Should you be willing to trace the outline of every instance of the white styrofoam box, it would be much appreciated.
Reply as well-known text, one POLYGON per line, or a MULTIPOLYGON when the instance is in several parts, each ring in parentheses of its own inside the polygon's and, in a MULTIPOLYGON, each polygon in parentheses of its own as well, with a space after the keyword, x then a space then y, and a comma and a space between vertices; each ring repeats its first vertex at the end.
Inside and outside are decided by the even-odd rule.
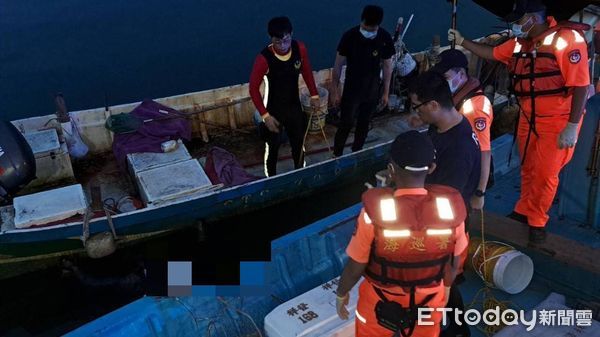
POLYGON ((24 136, 31 148, 35 156, 41 156, 49 154, 53 151, 59 151, 60 145, 56 129, 49 129, 35 132, 25 133, 24 136))
POLYGON ((566 305, 566 300, 565 296, 557 293, 551 292, 546 299, 524 314, 524 321, 529 322, 536 322, 533 328, 527 331, 528 326, 524 325, 522 319, 517 320, 519 324, 507 326, 493 336, 496 337, 561 337, 566 336, 589 337, 600 337, 600 322, 593 319, 593 310, 588 310, 587 316, 584 311, 574 310, 566 305), (543 315, 547 320, 547 324, 541 323, 543 315), (561 311, 563 318, 561 320, 561 311), (542 312, 545 311, 545 316, 542 312))
POLYGON ((27 187, 34 187, 69 179, 74 179, 74 174, 70 158, 66 144, 60 144, 56 129, 49 129, 40 131, 27 133, 23 134, 33 151, 36 161, 36 179, 31 182, 27 187))
POLYGON ((358 297, 358 289, 362 278, 350 292, 350 298, 347 307, 349 314, 348 320, 341 320, 338 316, 336 310, 336 291, 339 277, 319 286, 280 305, 272 311, 265 317, 264 326, 266 335, 270 337, 323 336, 349 337, 355 334, 354 323, 355 313, 358 297))
POLYGON ((170 164, 139 172, 135 178, 142 198, 146 204, 153 204, 182 197, 211 187, 212 183, 197 160, 191 159, 186 161, 170 164))
POLYGON ((65 219, 78 214, 84 214, 87 204, 83 190, 80 184, 68 186, 15 198, 13 204, 15 211, 15 228, 27 228, 36 225, 42 225, 51 222, 65 219))
POLYGON ((177 148, 173 151, 165 153, 153 153, 149 152, 128 154, 127 156, 128 166, 133 177, 139 172, 162 166, 188 160, 192 158, 183 143, 179 139, 177 148))

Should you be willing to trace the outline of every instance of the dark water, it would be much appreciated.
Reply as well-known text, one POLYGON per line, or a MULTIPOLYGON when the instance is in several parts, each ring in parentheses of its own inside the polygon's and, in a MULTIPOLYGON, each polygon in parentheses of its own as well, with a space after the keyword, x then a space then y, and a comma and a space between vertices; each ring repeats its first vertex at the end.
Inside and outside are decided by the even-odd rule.
POLYGON ((166 237, 157 238, 117 252, 109 257, 98 260, 86 259, 71 259, 88 280, 83 282, 72 274, 63 274, 63 268, 58 267, 21 276, 0 282, 0 336, 57 336, 72 330, 94 319, 131 302, 146 293, 153 294, 161 285, 161 279, 149 279, 143 282, 128 282, 127 276, 135 273, 139 260, 144 263, 150 275, 165 266, 168 260, 193 261, 194 284, 239 284, 239 260, 269 260, 271 241, 326 216, 359 202, 361 193, 365 190, 363 183, 368 180, 375 184, 373 177, 363 177, 347 185, 333 187, 317 195, 305 198, 299 198, 270 208, 221 221, 205 224, 203 232, 193 228, 182 230, 166 237))
MULTIPOLYGON (((412 12, 416 15, 405 39, 411 51, 419 51, 430 45, 432 35, 439 34, 444 42, 450 19, 451 4, 443 0, 400 1, 396 0, 372 1, 344 0, 320 1, 289 1, 285 0, 231 1, 188 0, 170 1, 148 0, 90 0, 2 0, 0 4, 0 118, 13 119, 54 112, 53 93, 61 90, 65 95, 68 108, 74 110, 104 106, 105 91, 110 105, 185 93, 247 82, 255 55, 267 43, 266 22, 274 15, 288 15, 294 24, 294 37, 306 42, 314 69, 331 68, 339 38, 346 29, 358 23, 362 7, 369 3, 380 4, 385 10, 384 27, 392 32, 399 16, 409 17, 412 12)), ((476 37, 498 30, 491 27, 498 23, 494 17, 470 1, 459 1, 458 26, 467 37, 476 37)))

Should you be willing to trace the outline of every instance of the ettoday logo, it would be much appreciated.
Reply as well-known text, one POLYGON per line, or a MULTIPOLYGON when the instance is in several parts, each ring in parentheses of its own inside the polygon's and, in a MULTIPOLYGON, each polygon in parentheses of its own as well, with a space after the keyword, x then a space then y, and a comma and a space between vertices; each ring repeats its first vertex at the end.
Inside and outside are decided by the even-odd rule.
POLYGON ((526 331, 532 331, 537 325, 548 326, 572 326, 574 325, 582 327, 592 325, 592 310, 533 310, 529 319, 523 310, 515 310, 511 309, 501 310, 498 306, 492 309, 488 309, 482 312, 475 309, 471 309, 464 311, 459 309, 445 308, 418 308, 418 325, 430 326, 435 324, 432 318, 434 310, 442 313, 441 325, 447 325, 448 319, 452 319, 459 325, 465 324, 474 326, 482 323, 489 326, 500 326, 522 325, 526 326, 526 331), (463 321, 459 318, 464 314, 463 321))

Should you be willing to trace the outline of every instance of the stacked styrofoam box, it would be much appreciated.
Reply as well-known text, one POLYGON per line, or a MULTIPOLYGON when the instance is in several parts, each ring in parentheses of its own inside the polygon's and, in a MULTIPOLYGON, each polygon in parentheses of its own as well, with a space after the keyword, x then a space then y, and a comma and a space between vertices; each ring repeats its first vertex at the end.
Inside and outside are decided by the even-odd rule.
POLYGON ((136 182, 141 197, 145 204, 158 204, 162 202, 174 200, 203 190, 209 188, 212 184, 197 160, 192 158, 183 144, 179 140, 177 149, 171 152, 163 153, 136 153, 128 155, 128 164, 130 173, 136 182))

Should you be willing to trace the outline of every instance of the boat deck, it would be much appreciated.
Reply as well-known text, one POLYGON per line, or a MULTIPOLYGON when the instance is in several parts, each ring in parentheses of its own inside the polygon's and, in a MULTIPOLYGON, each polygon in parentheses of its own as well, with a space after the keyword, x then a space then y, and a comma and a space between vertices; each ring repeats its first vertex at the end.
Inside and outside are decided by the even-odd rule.
MULTIPOLYGON (((519 197, 520 189, 520 173, 519 169, 515 169, 496 179, 495 185, 486 193, 485 210, 498 214, 506 215, 512 212, 513 208, 519 197)), ((594 248, 600 248, 600 231, 597 230, 587 225, 559 216, 558 200, 556 200, 549 213, 550 219, 546 227, 548 232, 570 239, 587 246, 594 248)))
MULTIPOLYGON (((92 204, 91 187, 100 185, 104 204, 109 207, 114 206, 121 200, 126 197, 140 198, 136 185, 131 176, 119 167, 112 153, 104 153, 85 160, 78 161, 73 163, 76 182, 82 184, 88 201, 92 204)), ((256 128, 248 127, 242 129, 216 132, 212 133, 209 142, 205 143, 199 138, 195 138, 185 145, 191 156, 204 164, 208 150, 215 145, 232 153, 250 174, 261 177, 265 177, 264 161, 265 157, 264 151, 265 145, 259 136, 256 128)), ((409 129, 405 114, 392 113, 379 116, 373 119, 372 128, 366 142, 365 147, 376 145, 393 140, 399 134, 409 129)), ((333 140, 337 129, 334 125, 326 124, 324 128, 325 140, 322 133, 308 133, 305 146, 306 155, 305 160, 306 166, 318 163, 332 158, 333 140)), ((294 167, 289 143, 285 142, 280 147, 277 169, 279 174, 292 171, 294 167)), ((12 206, 0 208, 2 218, 0 231, 15 230, 12 206)), ((345 154, 350 152, 348 148, 353 143, 353 132, 347 140, 345 154)), ((82 216, 77 216, 62 220, 60 223, 82 220, 82 216)))

